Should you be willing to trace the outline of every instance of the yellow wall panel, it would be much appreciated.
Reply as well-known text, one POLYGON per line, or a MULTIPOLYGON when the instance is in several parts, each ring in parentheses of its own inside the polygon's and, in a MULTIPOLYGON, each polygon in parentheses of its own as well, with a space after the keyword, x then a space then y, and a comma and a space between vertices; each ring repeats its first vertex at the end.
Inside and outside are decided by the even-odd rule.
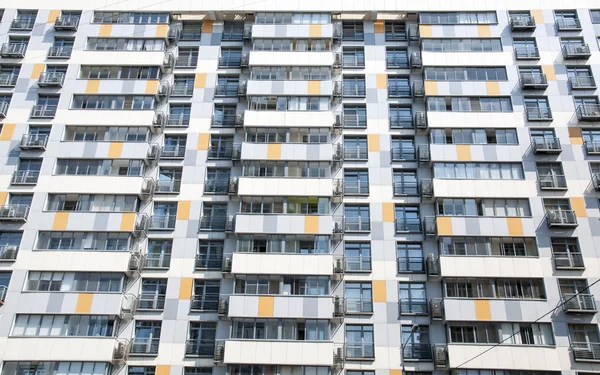
POLYGON ((313 215, 306 215, 305 218, 304 229, 304 233, 317 234, 319 231, 319 216, 313 215))
POLYGON ((534 18, 534 20, 536 24, 542 24, 544 23, 544 19, 543 12, 541 9, 532 9, 531 11, 530 9, 530 13, 534 18))
POLYGON ((490 25, 478 25, 478 33, 479 37, 490 37, 491 35, 490 25))
POLYGON ((54 230, 66 230, 69 216, 69 212, 56 212, 55 215, 52 228, 54 230))
POLYGON ((381 151, 380 150, 380 135, 378 134, 369 134, 367 135, 368 139, 368 151, 373 152, 381 151))
POLYGON ((104 37, 108 37, 111 35, 112 29, 112 24, 101 24, 100 27, 99 36, 104 37))
POLYGON ((500 95, 500 89, 499 82, 495 81, 487 81, 486 84, 486 90, 488 95, 500 95))
POLYGON ((450 217, 445 217, 439 216, 436 218, 437 230, 438 235, 452 235, 452 222, 450 217))
POLYGON ((91 293, 80 293, 77 300, 75 312, 77 313, 84 314, 89 314, 91 311, 91 307, 93 299, 93 294, 91 293))
POLYGON ((425 94, 428 95, 436 95, 438 94, 438 90, 437 83, 436 81, 426 80, 424 83, 425 94))
POLYGON ((387 75, 385 74, 377 74, 376 77, 376 85, 377 89, 387 89, 387 75))
POLYGON ((190 211, 191 201, 187 200, 183 200, 178 202, 177 214, 176 219, 179 220, 189 220, 189 215, 190 211))
POLYGON ((507 218, 507 222, 508 232, 510 236, 524 236, 523 229, 521 218, 517 217, 509 217, 511 218, 507 218))
POLYGON ((165 24, 159 24, 161 25, 157 25, 157 26, 155 34, 156 37, 163 38, 167 37, 168 32, 169 28, 169 25, 165 24))
POLYGON ((316 37, 321 37, 322 35, 322 26, 319 24, 311 24, 309 27, 309 35, 311 38, 316 37))
POLYGON ((373 282, 372 280, 373 298, 373 302, 386 302, 386 281, 384 280, 374 280, 373 282))
POLYGON ((277 143, 269 143, 268 146, 267 155, 267 159, 274 160, 279 160, 281 157, 281 144, 277 143))
POLYGON ((490 301, 488 300, 476 300, 474 301, 475 305, 475 309, 476 319, 479 320, 484 320, 488 321, 491 320, 491 314, 490 301))
POLYGON ((200 133, 198 136, 197 150, 208 150, 209 146, 210 134, 206 133, 200 133))
POLYGON ((8 195, 8 192, 0 192, 0 205, 2 205, 6 204, 8 195))
POLYGON ((41 74, 44 70, 45 68, 45 64, 34 64, 32 71, 31 77, 29 78, 34 79, 39 79, 41 74))
POLYGON ((385 21, 381 20, 377 20, 375 21, 374 22, 374 32, 380 34, 385 33, 385 21))
POLYGON ((108 158, 120 158, 122 154, 123 144, 123 142, 111 142, 110 145, 108 154, 108 158))
POLYGON ((169 375, 170 373, 170 365, 157 365, 155 371, 155 375, 169 375))
POLYGON ((55 23, 56 19, 56 18, 60 16, 60 10, 50 10, 48 15, 47 22, 48 23, 55 23))
POLYGON ((555 81, 557 79, 556 76, 554 65, 542 65, 542 70, 546 75, 547 80, 551 80, 555 81))
POLYGON ((179 297, 180 300, 187 300, 191 299, 192 295, 193 287, 193 278, 189 277, 183 277, 185 278, 181 278, 180 284, 179 297))
POLYGON ((587 217, 587 215, 584 198, 580 197, 571 197, 570 199, 571 203, 571 207, 573 211, 574 211, 577 218, 583 218, 587 217))
POLYGON ((419 25, 419 31, 420 37, 432 37, 432 29, 431 25, 419 25))
POLYGON ((0 134, 0 141, 7 141, 11 140, 16 126, 16 124, 2 124, 2 130, 0 134))
POLYGON ((214 21, 210 20, 204 20, 202 26, 202 33, 212 33, 214 21))
POLYGON ((136 217, 136 214, 132 212, 128 212, 130 213, 123 213, 122 215, 120 229, 122 231, 131 231, 134 229, 136 217))
POLYGON ((258 311, 258 316, 261 317, 272 317, 274 314, 274 296, 259 296, 258 311))
POLYGON ((195 77, 194 86, 194 88, 205 88, 206 86, 206 82, 207 74, 205 73, 197 73, 195 77))
POLYGON ((158 91, 158 80, 148 80, 146 83, 145 93, 148 94, 156 94, 158 91))
POLYGON ((384 202, 386 203, 382 203, 382 214, 383 222, 394 222, 395 218, 395 207, 394 203, 388 202, 384 202))
POLYGON ((308 82, 308 94, 312 95, 316 95, 320 94, 320 81, 311 80, 309 81, 308 82))
POLYGON ((88 80, 87 83, 85 92, 89 94, 90 93, 97 93, 99 88, 100 80, 88 80))
POLYGON ((576 127, 569 127, 568 130, 570 141, 571 144, 576 145, 582 145, 583 143, 582 133, 580 128, 576 127))
POLYGON ((457 159, 460 161, 470 161, 472 160, 470 146, 468 145, 457 145, 456 147, 457 155, 457 159))

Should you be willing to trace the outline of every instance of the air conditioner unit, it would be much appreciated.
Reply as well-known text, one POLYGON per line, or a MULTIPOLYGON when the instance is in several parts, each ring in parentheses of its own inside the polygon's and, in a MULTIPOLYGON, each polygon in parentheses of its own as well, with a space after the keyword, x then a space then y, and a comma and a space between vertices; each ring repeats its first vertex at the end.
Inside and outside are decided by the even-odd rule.
POLYGON ((344 271, 344 264, 343 259, 337 259, 335 260, 334 269, 334 273, 339 274, 343 273, 344 271))
POLYGON ((116 360, 125 360, 127 357, 127 353, 128 347, 127 349, 127 344, 123 342, 119 342, 116 347, 113 354, 113 359, 116 360))

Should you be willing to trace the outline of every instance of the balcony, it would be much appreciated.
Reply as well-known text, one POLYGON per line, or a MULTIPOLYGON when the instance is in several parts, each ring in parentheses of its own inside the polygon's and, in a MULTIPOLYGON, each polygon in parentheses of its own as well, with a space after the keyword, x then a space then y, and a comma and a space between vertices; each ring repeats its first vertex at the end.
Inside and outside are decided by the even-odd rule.
POLYGON ((4 43, 0 48, 0 57, 5 58, 24 58, 27 48, 27 43, 4 43))
POLYGON ((397 129, 413 129, 414 125, 413 120, 411 116, 407 116, 391 115, 389 118, 390 124, 390 128, 397 129))
POLYGON ((569 252, 567 253, 554 253, 553 258, 554 265, 556 270, 581 270, 585 269, 584 259, 583 258, 582 253, 577 253, 569 252))
POLYGON ((63 16, 61 17, 57 17, 54 24, 54 29, 57 31, 77 31, 80 19, 80 17, 78 16, 63 16))
POLYGON ((539 50, 537 47, 515 47, 514 49, 515 59, 518 60, 536 60, 540 59, 540 55, 539 50))
POLYGON ((195 259, 195 269, 199 270, 202 269, 208 270, 231 271, 231 257, 220 254, 210 254, 212 255, 204 254, 196 254, 195 259))
POLYGON ((33 185, 37 184, 40 173, 39 171, 29 170, 17 170, 12 174, 11 184, 16 185, 33 185))
POLYGON ((177 83, 172 86, 171 95, 171 96, 184 97, 189 97, 193 96, 194 88, 194 84, 177 84, 177 83))
POLYGON ((391 98, 410 98, 411 96, 411 90, 410 85, 405 86, 397 85, 396 86, 392 86, 388 87, 388 97, 391 98))
POLYGON ((583 90, 588 89, 593 89, 597 88, 595 80, 593 76, 575 76, 573 77, 569 77, 568 81, 570 86, 572 90, 576 90, 581 89, 583 90))
POLYGON ((551 211, 547 211, 545 217, 547 225, 551 228, 556 227, 573 228, 578 226, 577 218, 574 211, 566 210, 553 210, 551 211))
POLYGON ((151 217, 150 230, 174 230, 176 223, 176 215, 154 215, 151 217))
POLYGON ((404 348, 402 355, 402 359, 409 361, 432 361, 432 353, 431 348, 429 344, 407 344, 404 348))
POLYGON ((391 160, 394 161, 416 161, 416 157, 415 150, 414 148, 405 150, 401 148, 395 147, 394 146, 391 150, 391 160))
POLYGON ((139 303, 137 309, 140 310, 157 311, 161 311, 164 309, 165 299, 165 294, 149 293, 142 292, 139 297, 139 303))
POLYGON ((132 338, 130 345, 130 355, 141 356, 155 356, 158 354, 159 340, 158 338, 154 338, 150 339, 146 338, 132 338))
POLYGON ((12 20, 10 28, 11 31, 31 31, 33 28, 35 24, 35 18, 24 18, 20 19, 19 18, 12 20))
POLYGON ((368 159, 368 148, 365 146, 359 146, 357 147, 344 147, 343 150, 343 160, 348 161, 364 161, 368 159))
POLYGON ((72 46, 54 46, 49 48, 47 55, 48 58, 59 59, 69 59, 71 56, 73 48, 72 46))
POLYGON ((593 294, 582 294, 562 293, 562 297, 563 309, 565 313, 574 313, 578 314, 585 313, 594 313, 594 314, 598 311, 596 305, 593 294))
POLYGON ((0 221, 19 222, 26 222, 30 209, 29 205, 19 204, 8 204, 0 206, 0 221))
POLYGON ((258 316, 258 306, 261 300, 273 298, 273 317, 277 318, 294 319, 332 319, 334 316, 334 302, 336 299, 341 302, 339 297, 334 297, 330 295, 293 295, 289 294, 285 295, 279 294, 266 296, 260 295, 233 294, 228 297, 228 316, 234 318, 254 318, 258 316))
POLYGON ((65 73, 61 72, 44 72, 40 74, 38 82, 38 87, 62 87, 65 79, 65 73))
POLYGON ((32 118, 46 118, 50 119, 55 117, 57 109, 57 105, 36 105, 32 108, 31 117, 32 118))
POLYGON ((23 150, 45 150, 47 146, 48 142, 48 134, 23 134, 19 147, 23 150))
POLYGON ((562 54, 564 59, 587 59, 591 57, 591 53, 590 48, 588 44, 582 44, 577 45, 573 44, 567 44, 563 46, 562 50, 562 54))
MULTIPOLYGON (((216 86, 214 95, 217 97, 236 97, 241 94, 239 89, 243 86, 241 82, 233 82, 228 84, 218 85, 216 86)), ((248 87, 246 86, 244 85, 244 87, 248 87)))
POLYGON ((553 119, 552 112, 550 108, 546 107, 526 107, 525 109, 527 121, 552 121, 553 119))
POLYGON ((600 343, 588 342, 571 342, 571 350, 573 354, 575 361, 588 362, 600 362, 600 343))
POLYGON ((353 115, 347 114, 341 115, 342 117, 341 121, 344 128, 366 128, 367 126, 367 119, 366 114, 362 115, 362 114, 353 115))
POLYGON ((219 231, 221 232, 226 231, 230 231, 234 228, 230 227, 233 223, 233 216, 223 215, 216 216, 212 215, 202 215, 199 225, 199 230, 204 231, 219 231))
POLYGON ((191 339, 186 341, 185 346, 185 357, 208 357, 212 358, 215 353, 215 339, 191 339))
POLYGON ((414 182, 396 182, 396 181, 392 183, 393 191, 394 196, 417 196, 418 194, 418 183, 414 182))
POLYGON ((509 23, 512 32, 516 32, 527 31, 531 31, 535 30, 536 26, 534 17, 530 16, 510 16, 509 23))
POLYGON ((398 257, 397 260, 397 273, 425 273, 425 260, 421 257, 398 257))
POLYGON ((554 154, 559 154, 562 150, 560 140, 555 137, 550 138, 545 138, 541 139, 539 138, 535 138, 532 140, 531 147, 535 154, 541 153, 554 154))
POLYGON ((211 125, 214 127, 224 127, 222 128, 230 127, 228 128, 235 127, 239 127, 243 126, 244 122, 244 117, 242 113, 234 113, 236 114, 213 115, 211 119, 211 125))
POLYGON ((581 31, 582 29, 581 23, 579 19, 558 19, 555 23, 558 31, 581 31))
POLYGON ((368 232, 371 230, 370 223, 370 217, 362 217, 345 217, 343 221, 344 225, 344 232, 368 232))
POLYGON ((188 127, 190 122, 190 115, 188 114, 169 114, 167 117, 166 121, 165 126, 169 128, 188 127))
POLYGON ((0 101, 0 117, 4 118, 8 115, 7 114, 9 107, 9 103, 7 102, 2 101, 1 103, 0 101))
POLYGON ((218 310, 219 304, 219 294, 205 294, 203 295, 193 295, 190 301, 190 311, 195 312, 213 312, 218 310))
POLYGON ((162 159, 183 159, 185 155, 185 146, 181 145, 177 145, 179 146, 163 146, 161 150, 160 157, 162 159))
POLYGON ((538 176, 538 183, 541 190, 568 190, 566 178, 564 175, 546 175, 544 176, 538 176))
MULTIPOLYGON (((410 62, 405 56, 398 56, 392 55, 394 56, 386 56, 386 68, 391 69, 408 69, 410 65, 409 66, 410 62)), ((363 66, 361 67, 364 67, 364 62, 363 60, 363 66)))
POLYGON ((585 141, 584 143, 584 147, 587 155, 600 155, 600 141, 585 141))
POLYGON ((417 300, 413 299, 412 301, 406 301, 402 300, 398 302, 399 315, 428 315, 428 304, 427 300, 417 300))
POLYGON ((181 180, 160 180, 157 182, 156 189, 156 193, 178 194, 180 190, 181 184, 181 180))
POLYGON ((343 190, 344 195, 369 195, 369 185, 368 181, 354 181, 350 182, 348 181, 344 181, 344 185, 343 190))
POLYGON ((520 85, 522 90, 531 89, 545 89, 548 87, 548 83, 546 75, 547 74, 539 73, 534 74, 530 73, 521 73, 520 76, 520 85))
POLYGON ((320 366, 333 366, 333 343, 326 341, 308 341, 294 340, 290 341, 280 340, 245 340, 229 339, 224 341, 223 356, 222 356, 224 364, 248 364, 271 365, 279 365, 283 363, 287 365, 320 366))
POLYGON ((345 298, 343 302, 344 309, 344 313, 349 315, 356 314, 373 314, 373 302, 371 298, 345 298))
POLYGON ((18 74, 10 73, 0 73, 0 87, 14 87, 16 84, 18 78, 18 74))
MULTIPOLYGON (((1 245, 0 248, 0 261, 11 261, 16 260, 17 255, 19 250, 19 246, 17 245, 1 245)), ((2 293, 2 288, 0 285, 0 302, 3 302, 4 299, 2 293)))
POLYGON ((224 180, 212 179, 204 181, 204 193, 217 194, 228 194, 229 192, 230 180, 224 180))
POLYGON ((374 351, 374 343, 345 343, 345 360, 374 360, 375 356, 374 351))
POLYGON ((170 267, 171 259, 171 254, 148 254, 143 257, 143 269, 167 269, 170 267))
POLYGON ((576 114, 579 121, 600 121, 600 104, 584 104, 578 106, 576 110, 576 114))
POLYGON ((421 220, 418 218, 410 219, 400 218, 395 219, 395 227, 396 233, 407 233, 405 232, 414 233, 421 233, 422 229, 421 224, 421 220))
POLYGON ((369 273, 372 269, 371 260, 371 256, 345 256, 343 260, 344 262, 344 271, 347 272, 359 272, 357 273, 364 272, 369 273))

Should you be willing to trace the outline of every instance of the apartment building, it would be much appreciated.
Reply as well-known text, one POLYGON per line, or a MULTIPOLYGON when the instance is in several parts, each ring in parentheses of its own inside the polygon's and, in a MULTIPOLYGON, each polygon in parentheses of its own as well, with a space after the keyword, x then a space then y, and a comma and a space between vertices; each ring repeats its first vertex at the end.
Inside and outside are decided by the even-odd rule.
POLYGON ((597 313, 600 271, 600 108, 596 79, 600 74, 600 4, 594 1, 395 1, 211 1, 102 2, 21 0, 2 4, 0 27, 0 375, 429 375, 568 375, 600 373, 600 336, 597 313))

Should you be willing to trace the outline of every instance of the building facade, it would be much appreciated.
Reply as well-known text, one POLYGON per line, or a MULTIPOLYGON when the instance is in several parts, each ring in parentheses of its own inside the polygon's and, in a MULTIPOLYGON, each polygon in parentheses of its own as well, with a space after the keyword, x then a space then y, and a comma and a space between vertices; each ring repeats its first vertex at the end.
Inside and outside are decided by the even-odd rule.
POLYGON ((337 375, 459 374, 464 375, 567 375, 600 373, 600 338, 596 301, 600 290, 600 105, 595 77, 600 77, 600 4, 590 1, 451 2, 327 1, 103 2, 26 0, 4 4, 0 25, 0 360, 1 375, 337 375))

